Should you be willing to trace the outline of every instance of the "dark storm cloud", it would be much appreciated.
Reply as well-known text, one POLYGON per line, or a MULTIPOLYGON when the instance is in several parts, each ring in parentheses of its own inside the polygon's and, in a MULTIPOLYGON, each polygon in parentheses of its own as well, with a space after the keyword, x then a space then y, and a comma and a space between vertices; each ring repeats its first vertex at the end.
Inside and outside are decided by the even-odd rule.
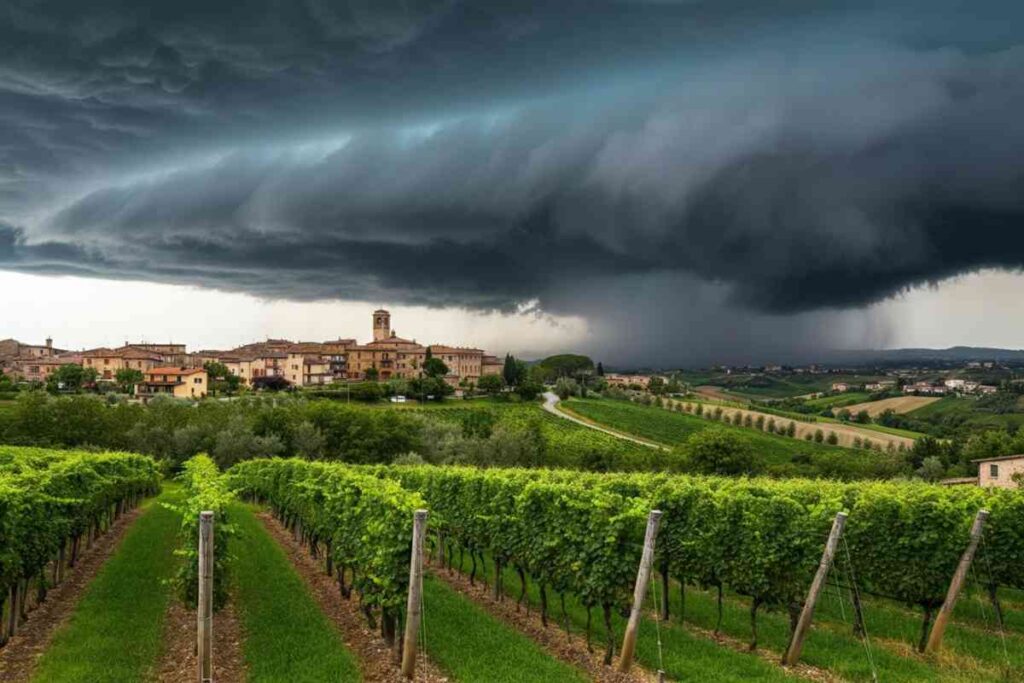
POLYGON ((591 282, 593 301, 613 296, 617 281, 659 283, 644 297, 676 308, 683 282, 712 283, 717 308, 777 314, 863 305, 916 285, 985 267, 1018 268, 1024 263, 1024 51, 1012 29, 1023 16, 1019 3, 994 3, 964 9, 951 2, 654 2, 472 3, 456 2, 252 2, 218 10, 205 3, 159 5, 108 1, 42 9, 36 2, 7 3, 0 36, 0 268, 177 282, 293 299, 349 298, 507 309, 534 299, 550 311, 590 313, 577 283, 591 282))

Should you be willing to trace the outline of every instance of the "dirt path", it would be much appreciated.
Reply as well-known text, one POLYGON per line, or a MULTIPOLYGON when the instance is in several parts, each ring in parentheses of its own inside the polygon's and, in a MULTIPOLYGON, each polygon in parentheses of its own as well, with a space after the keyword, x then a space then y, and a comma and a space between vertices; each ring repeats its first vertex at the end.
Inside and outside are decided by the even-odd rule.
MULTIPOLYGON (((196 650, 197 618, 196 611, 188 609, 176 598, 172 598, 164 631, 164 648, 154 679, 160 683, 177 683, 194 680, 197 676, 198 666, 196 650)), ((214 614, 213 633, 214 640, 213 679, 219 683, 244 683, 246 675, 242 646, 243 636, 241 625, 232 602, 214 614)))
POLYGON ((86 588, 118 546, 132 525, 145 510, 139 507, 122 515, 105 534, 99 537, 90 548, 81 552, 75 567, 69 570, 64 580, 60 585, 50 589, 46 600, 29 613, 28 620, 20 626, 18 632, 0 651, 0 681, 7 683, 21 683, 30 680, 38 659, 49 645, 58 629, 69 619, 86 588))
MULTIPOLYGON (((270 534, 286 553, 297 571, 309 588, 315 601, 340 630, 344 643, 357 658, 364 683, 405 683, 392 651, 376 631, 369 629, 356 600, 345 600, 339 594, 338 586, 334 578, 326 575, 320 565, 273 516, 262 511, 257 516, 270 534)), ((415 681, 423 683, 445 683, 449 680, 433 663, 424 657, 419 657, 415 681)))
POLYGON ((614 668, 603 664, 603 648, 595 642, 594 652, 588 652, 585 636, 576 633, 566 634, 565 630, 556 624, 557 618, 551 618, 549 626, 545 627, 537 610, 516 609, 516 600, 506 597, 500 603, 494 599, 493 594, 481 581, 471 585, 466 576, 459 572, 439 569, 433 566, 433 575, 501 620, 512 625, 537 643, 552 656, 585 672, 590 678, 598 683, 653 683, 657 676, 636 664, 628 674, 620 674, 614 668))
POLYGON ((568 412, 558 407, 560 400, 556 394, 547 391, 544 395, 545 401, 543 405, 544 410, 559 417, 600 432, 647 447, 664 450, 670 450, 667 446, 626 434, 601 425, 574 414, 568 412))

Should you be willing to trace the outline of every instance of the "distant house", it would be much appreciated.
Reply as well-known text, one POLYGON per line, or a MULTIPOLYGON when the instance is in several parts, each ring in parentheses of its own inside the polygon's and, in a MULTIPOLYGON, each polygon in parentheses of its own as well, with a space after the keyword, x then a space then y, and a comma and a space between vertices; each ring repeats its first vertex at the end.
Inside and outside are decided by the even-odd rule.
POLYGON ((903 387, 903 392, 907 394, 938 395, 944 395, 949 391, 945 385, 933 385, 927 382, 916 382, 918 383, 908 384, 903 387))
POLYGON ((975 392, 982 394, 990 394, 995 393, 999 390, 996 386, 988 385, 978 385, 975 392))
POLYGON ((895 381, 889 380, 884 380, 884 381, 869 383, 865 385, 865 390, 873 392, 882 391, 890 389, 895 386, 895 381))
POLYGON ((832 383, 831 387, 832 391, 841 393, 849 391, 850 387, 851 386, 847 383, 842 382, 832 383))
POLYGON ((208 387, 208 376, 206 370, 201 368, 167 367, 154 367, 144 371, 144 381, 137 384, 135 388, 135 395, 145 402, 157 396, 163 395, 178 398, 202 398, 207 395, 208 387))
POLYGON ((1013 479, 1016 474, 1024 477, 1024 455, 1011 455, 999 457, 972 460, 979 466, 978 485, 982 487, 1016 488, 1020 485, 1013 479))

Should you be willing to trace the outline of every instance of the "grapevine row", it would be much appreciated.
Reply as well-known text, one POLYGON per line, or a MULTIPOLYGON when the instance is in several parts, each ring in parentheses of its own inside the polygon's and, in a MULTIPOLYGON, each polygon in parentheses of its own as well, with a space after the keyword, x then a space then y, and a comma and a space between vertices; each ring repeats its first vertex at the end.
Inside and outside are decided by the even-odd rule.
POLYGON ((376 613, 380 613, 383 635, 393 643, 409 586, 409 563, 414 511, 425 507, 422 496, 404 489, 397 483, 381 479, 348 466, 298 460, 265 459, 240 462, 229 471, 233 488, 240 496, 271 506, 280 521, 317 556, 324 560, 327 573, 336 575, 340 591, 347 598, 356 590, 368 621, 374 626, 376 613))
POLYGON ((28 614, 30 589, 35 588, 37 602, 45 599, 47 588, 60 581, 65 571, 77 562, 83 543, 89 545, 121 515, 145 497, 159 490, 160 473, 150 457, 123 453, 98 453, 6 447, 0 447, 0 614, 6 608, 7 618, 0 631, 0 644, 5 643, 28 614))
POLYGON ((199 579, 199 517, 201 512, 212 511, 215 518, 213 583, 213 604, 215 609, 221 608, 227 600, 230 577, 230 556, 227 550, 228 540, 233 533, 228 514, 228 506, 233 498, 229 486, 228 477, 220 472, 215 462, 208 455, 200 454, 188 460, 178 478, 183 483, 184 497, 180 504, 168 505, 181 515, 180 544, 178 554, 185 557, 175 581, 182 600, 191 607, 197 604, 199 579))
POLYGON ((1024 587, 1024 497, 1019 492, 943 488, 917 483, 846 484, 819 481, 740 479, 658 475, 587 475, 575 472, 416 467, 376 468, 376 472, 424 495, 443 537, 476 554, 487 554, 516 568, 523 580, 527 574, 543 588, 577 593, 586 606, 625 607, 636 567, 644 512, 656 508, 664 511, 657 549, 657 562, 667 594, 669 576, 686 585, 730 590, 750 597, 756 645, 756 613, 761 606, 785 608, 795 617, 817 565, 835 512, 849 512, 842 564, 862 588, 924 609, 926 631, 933 612, 942 602, 952 574, 967 543, 971 523, 979 508, 991 510, 977 572, 994 597, 996 586, 1024 587))

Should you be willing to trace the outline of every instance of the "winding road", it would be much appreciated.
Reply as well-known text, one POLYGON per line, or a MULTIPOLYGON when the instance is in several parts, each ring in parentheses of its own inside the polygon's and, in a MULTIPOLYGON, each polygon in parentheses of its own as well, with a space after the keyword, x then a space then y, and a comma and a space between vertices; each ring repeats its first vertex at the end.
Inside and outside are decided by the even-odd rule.
POLYGON ((669 447, 626 434, 612 429, 601 426, 576 416, 567 413, 558 408, 558 404, 560 400, 558 396, 552 392, 544 392, 545 401, 542 407, 546 411, 561 418, 600 432, 625 440, 630 441, 651 448, 663 450, 671 450, 669 447))

